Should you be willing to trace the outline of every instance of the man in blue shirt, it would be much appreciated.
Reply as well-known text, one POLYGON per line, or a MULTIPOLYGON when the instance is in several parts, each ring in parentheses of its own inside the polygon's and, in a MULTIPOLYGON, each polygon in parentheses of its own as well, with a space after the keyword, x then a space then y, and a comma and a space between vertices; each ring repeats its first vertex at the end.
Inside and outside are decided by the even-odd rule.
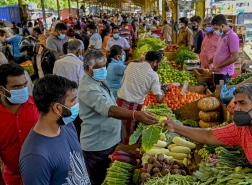
POLYGON ((190 19, 192 26, 192 28, 194 36, 193 41, 194 39, 194 52, 198 54, 200 54, 201 50, 201 46, 204 38, 205 38, 205 34, 200 28, 201 21, 201 17, 199 16, 194 16, 190 19))
POLYGON ((76 101, 76 92, 77 84, 63 77, 55 75, 46 75, 46 76, 38 80, 34 87, 33 95, 34 97, 34 101, 40 113, 39 119, 35 126, 31 130, 22 147, 19 161, 21 174, 24 185, 67 185, 74 184, 91 185, 86 168, 81 147, 79 143, 75 128, 72 122, 77 116, 79 112, 79 105, 76 101))
POLYGON ((26 61, 24 54, 21 54, 19 50, 19 44, 21 40, 24 37, 19 34, 19 29, 16 27, 14 27, 12 28, 13 34, 14 35, 6 39, 4 38, 5 39, 0 39, 0 42, 4 43, 7 42, 11 44, 13 46, 10 49, 11 52, 13 57, 14 57, 14 61, 19 64, 25 61, 26 61))

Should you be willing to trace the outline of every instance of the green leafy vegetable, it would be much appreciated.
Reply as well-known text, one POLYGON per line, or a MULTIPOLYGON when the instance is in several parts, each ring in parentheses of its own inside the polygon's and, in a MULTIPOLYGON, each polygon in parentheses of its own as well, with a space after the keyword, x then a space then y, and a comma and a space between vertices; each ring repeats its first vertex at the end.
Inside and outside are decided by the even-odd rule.
POLYGON ((179 64, 183 64, 185 60, 195 60, 197 59, 197 55, 192 51, 191 51, 186 47, 184 46, 180 46, 178 50, 176 52, 176 63, 179 64))
POLYGON ((129 141, 129 145, 133 145, 133 144, 137 143, 137 142, 141 136, 143 131, 149 126, 142 123, 139 123, 136 129, 130 137, 129 141))
POLYGON ((160 128, 159 128, 154 125, 149 125, 151 126, 148 126, 144 132, 144 133, 142 137, 142 146, 145 151, 147 151, 151 149, 154 145, 155 144, 157 143, 160 137, 160 128))
POLYGON ((240 75, 227 83, 227 85, 236 85, 251 77, 252 77, 252 73, 244 73, 240 75))

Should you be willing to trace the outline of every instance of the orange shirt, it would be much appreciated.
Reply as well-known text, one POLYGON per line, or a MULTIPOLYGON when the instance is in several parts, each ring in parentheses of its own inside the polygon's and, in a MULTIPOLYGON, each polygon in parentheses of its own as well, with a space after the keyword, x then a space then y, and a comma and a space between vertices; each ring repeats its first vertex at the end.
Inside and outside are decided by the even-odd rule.
POLYGON ((111 38, 111 37, 107 35, 106 37, 105 35, 102 45, 102 49, 101 50, 105 57, 106 55, 107 57, 107 52, 106 48, 108 40, 112 39, 111 38))

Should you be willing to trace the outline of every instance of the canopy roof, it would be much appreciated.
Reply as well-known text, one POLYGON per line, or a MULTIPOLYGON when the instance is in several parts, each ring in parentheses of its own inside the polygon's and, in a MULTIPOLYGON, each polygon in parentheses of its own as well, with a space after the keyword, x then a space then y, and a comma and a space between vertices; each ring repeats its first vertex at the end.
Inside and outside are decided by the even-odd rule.
MULTIPOLYGON (((119 7, 121 2, 124 3, 129 3, 131 1, 132 3, 142 7, 144 6, 145 0, 84 0, 87 4, 88 2, 97 4, 100 3, 104 5, 104 4, 109 5, 114 5, 118 7, 118 5, 119 7)), ((79 3, 83 3, 83 0, 77 0, 79 3)), ((75 1, 75 0, 71 0, 74 1, 75 1)))

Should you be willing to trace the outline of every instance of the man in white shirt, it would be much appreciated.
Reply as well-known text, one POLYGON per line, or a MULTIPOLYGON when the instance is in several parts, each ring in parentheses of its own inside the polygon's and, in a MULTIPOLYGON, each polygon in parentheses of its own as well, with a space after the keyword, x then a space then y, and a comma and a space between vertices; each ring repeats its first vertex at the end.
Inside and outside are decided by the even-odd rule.
POLYGON ((97 33, 97 28, 94 23, 89 23, 87 26, 87 34, 90 35, 91 35, 90 40, 89 48, 92 49, 94 49, 101 50, 102 46, 102 39, 99 33, 97 33))
POLYGON ((79 82, 84 75, 83 58, 81 53, 82 49, 82 45, 81 41, 77 39, 74 39, 68 42, 68 54, 64 57, 56 61, 54 65, 53 72, 55 74, 59 76, 62 76, 72 81, 75 81, 78 85, 79 83, 79 82))
POLYGON ((112 29, 113 37, 109 40, 108 40, 106 48, 106 49, 109 53, 111 47, 114 45, 118 45, 122 47, 125 51, 128 51, 130 48, 130 46, 128 42, 125 38, 119 36, 119 28, 117 27, 113 27, 112 29))

